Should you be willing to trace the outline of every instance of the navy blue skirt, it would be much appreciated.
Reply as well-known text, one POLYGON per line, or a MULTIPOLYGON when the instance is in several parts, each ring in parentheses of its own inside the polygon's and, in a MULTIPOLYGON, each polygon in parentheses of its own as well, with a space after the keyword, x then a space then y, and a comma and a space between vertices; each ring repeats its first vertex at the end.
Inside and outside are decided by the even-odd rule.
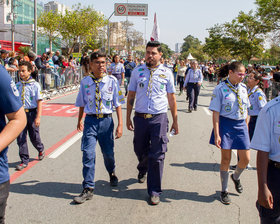
MULTIPOLYGON (((235 120, 220 116, 219 119, 219 132, 221 139, 221 148, 224 149, 235 149, 240 150, 249 149, 250 143, 248 128, 245 120, 235 120)), ((214 130, 213 129, 212 132, 210 140, 210 144, 216 145, 215 144, 214 130)))

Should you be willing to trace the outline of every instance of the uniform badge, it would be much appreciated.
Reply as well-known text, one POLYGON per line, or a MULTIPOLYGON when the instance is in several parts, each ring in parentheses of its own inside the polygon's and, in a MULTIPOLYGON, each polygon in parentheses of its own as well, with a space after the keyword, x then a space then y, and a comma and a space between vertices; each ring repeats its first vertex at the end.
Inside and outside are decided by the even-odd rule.
POLYGON ((145 71, 143 70, 145 69, 141 68, 137 71, 145 71))
POLYGON ((11 81, 10 85, 12 90, 14 94, 14 95, 18 97, 19 96, 19 92, 14 82, 15 81, 11 81))
POLYGON ((160 74, 159 76, 160 78, 164 78, 165 80, 166 76, 164 74, 160 74))
POLYGON ((126 99, 122 98, 118 100, 120 101, 118 102, 122 102, 126 99))
POLYGON ((253 105, 251 105, 250 108, 250 110, 253 110, 253 105))
POLYGON ((90 91, 88 89, 86 92, 87 95, 90 95, 90 91))
POLYGON ((160 89, 164 89, 164 85, 162 83, 160 86, 160 89))
POLYGON ((139 74, 140 79, 141 78, 145 76, 144 73, 140 73, 142 74, 139 74))
POLYGON ((139 85, 140 88, 143 88, 144 87, 144 83, 142 82, 140 82, 139 85))
POLYGON ((262 96, 258 96, 260 97, 257 99, 262 100, 263 99, 262 96))
POLYGON ((112 87, 109 87, 108 90, 110 92, 112 92, 112 87))
POLYGON ((122 91, 121 90, 118 92, 119 96, 122 96, 122 91))
POLYGON ((110 101, 106 101, 106 106, 110 106, 110 101))
POLYGON ((226 100, 229 100, 230 99, 229 94, 226 94, 225 97, 226 100))
POLYGON ((211 102, 215 97, 216 99, 216 95, 214 93, 211 98, 211 102))
POLYGON ((31 102, 33 99, 32 95, 30 98, 31 102))
POLYGON ((85 85, 85 88, 89 88, 89 86, 87 85, 85 85))
POLYGON ((223 89, 223 92, 229 92, 229 89, 223 89))
POLYGON ((280 129, 280 121, 278 121, 278 126, 280 129))
POLYGON ((231 110, 231 106, 230 105, 226 105, 225 107, 225 111, 228 112, 232 111, 231 110))

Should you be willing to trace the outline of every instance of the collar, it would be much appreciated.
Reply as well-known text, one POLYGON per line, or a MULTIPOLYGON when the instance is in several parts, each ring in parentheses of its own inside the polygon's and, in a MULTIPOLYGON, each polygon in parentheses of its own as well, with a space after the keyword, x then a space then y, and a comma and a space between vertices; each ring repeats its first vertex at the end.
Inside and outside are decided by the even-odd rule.
POLYGON ((230 82, 228 78, 226 80, 232 88, 237 89, 238 89, 239 85, 239 83, 238 83, 235 85, 234 85, 230 82))
MULTIPOLYGON (((103 73, 103 76, 101 82, 104 83, 105 83, 108 78, 108 75, 105 73, 103 73)), ((90 85, 90 86, 94 84, 94 82, 92 78, 93 77, 88 76, 89 78, 88 85, 90 85)))
POLYGON ((254 92, 254 91, 258 89, 258 85, 256 85, 253 89, 249 89, 248 93, 254 92))

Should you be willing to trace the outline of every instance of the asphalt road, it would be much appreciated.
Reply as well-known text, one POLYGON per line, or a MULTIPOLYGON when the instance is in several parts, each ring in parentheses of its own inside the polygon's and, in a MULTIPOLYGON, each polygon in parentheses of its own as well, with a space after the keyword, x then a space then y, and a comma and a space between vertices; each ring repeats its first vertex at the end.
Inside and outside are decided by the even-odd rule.
MULTIPOLYGON (((215 85, 205 82, 200 94, 198 111, 191 113, 187 113, 186 95, 177 96, 179 123, 179 135, 171 137, 166 155, 162 187, 161 203, 157 206, 150 206, 147 202, 148 197, 145 184, 138 184, 137 179, 137 160, 133 150, 133 133, 128 131, 124 122, 124 132, 122 138, 115 141, 116 173, 119 179, 119 187, 111 188, 108 182, 109 177, 105 169, 99 146, 97 146, 96 173, 96 186, 93 199, 81 205, 73 204, 72 199, 82 191, 82 154, 80 148, 80 135, 75 132, 77 120, 77 109, 73 106, 77 93, 73 93, 44 103, 44 115, 41 120, 41 136, 48 156, 42 161, 37 161, 37 152, 29 142, 29 149, 32 160, 27 169, 22 172, 15 171, 15 166, 19 163, 18 148, 15 142, 11 144, 8 155, 12 182, 6 212, 6 223, 11 224, 25 224, 46 223, 50 224, 63 223, 92 223, 101 224, 112 223, 116 224, 137 223, 224 223, 230 224, 235 223, 254 224, 259 222, 258 214, 255 205, 257 194, 257 180, 255 166, 256 152, 252 150, 250 164, 253 168, 243 173, 241 180, 245 191, 240 195, 235 191, 233 183, 229 180, 229 189, 233 204, 226 206, 219 201, 220 185, 219 169, 220 153, 218 149, 208 144, 212 126, 212 118, 208 108, 213 89, 215 85)), ((126 107, 124 104, 123 109, 123 117, 125 123, 126 107)), ((232 165, 236 163, 236 157, 233 153, 232 165)), ((169 111, 170 124, 172 122, 171 115, 169 111)))

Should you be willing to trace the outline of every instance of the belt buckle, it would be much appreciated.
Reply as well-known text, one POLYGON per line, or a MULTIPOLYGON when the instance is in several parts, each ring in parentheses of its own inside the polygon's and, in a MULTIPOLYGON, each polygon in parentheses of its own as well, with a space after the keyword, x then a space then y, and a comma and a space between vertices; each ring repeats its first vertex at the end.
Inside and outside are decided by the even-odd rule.
POLYGON ((154 116, 151 114, 144 114, 144 118, 147 119, 152 118, 154 116))
POLYGON ((29 112, 29 109, 25 109, 25 112, 29 112))
POLYGON ((105 116, 103 114, 99 114, 98 113, 97 118, 103 118, 105 116))

